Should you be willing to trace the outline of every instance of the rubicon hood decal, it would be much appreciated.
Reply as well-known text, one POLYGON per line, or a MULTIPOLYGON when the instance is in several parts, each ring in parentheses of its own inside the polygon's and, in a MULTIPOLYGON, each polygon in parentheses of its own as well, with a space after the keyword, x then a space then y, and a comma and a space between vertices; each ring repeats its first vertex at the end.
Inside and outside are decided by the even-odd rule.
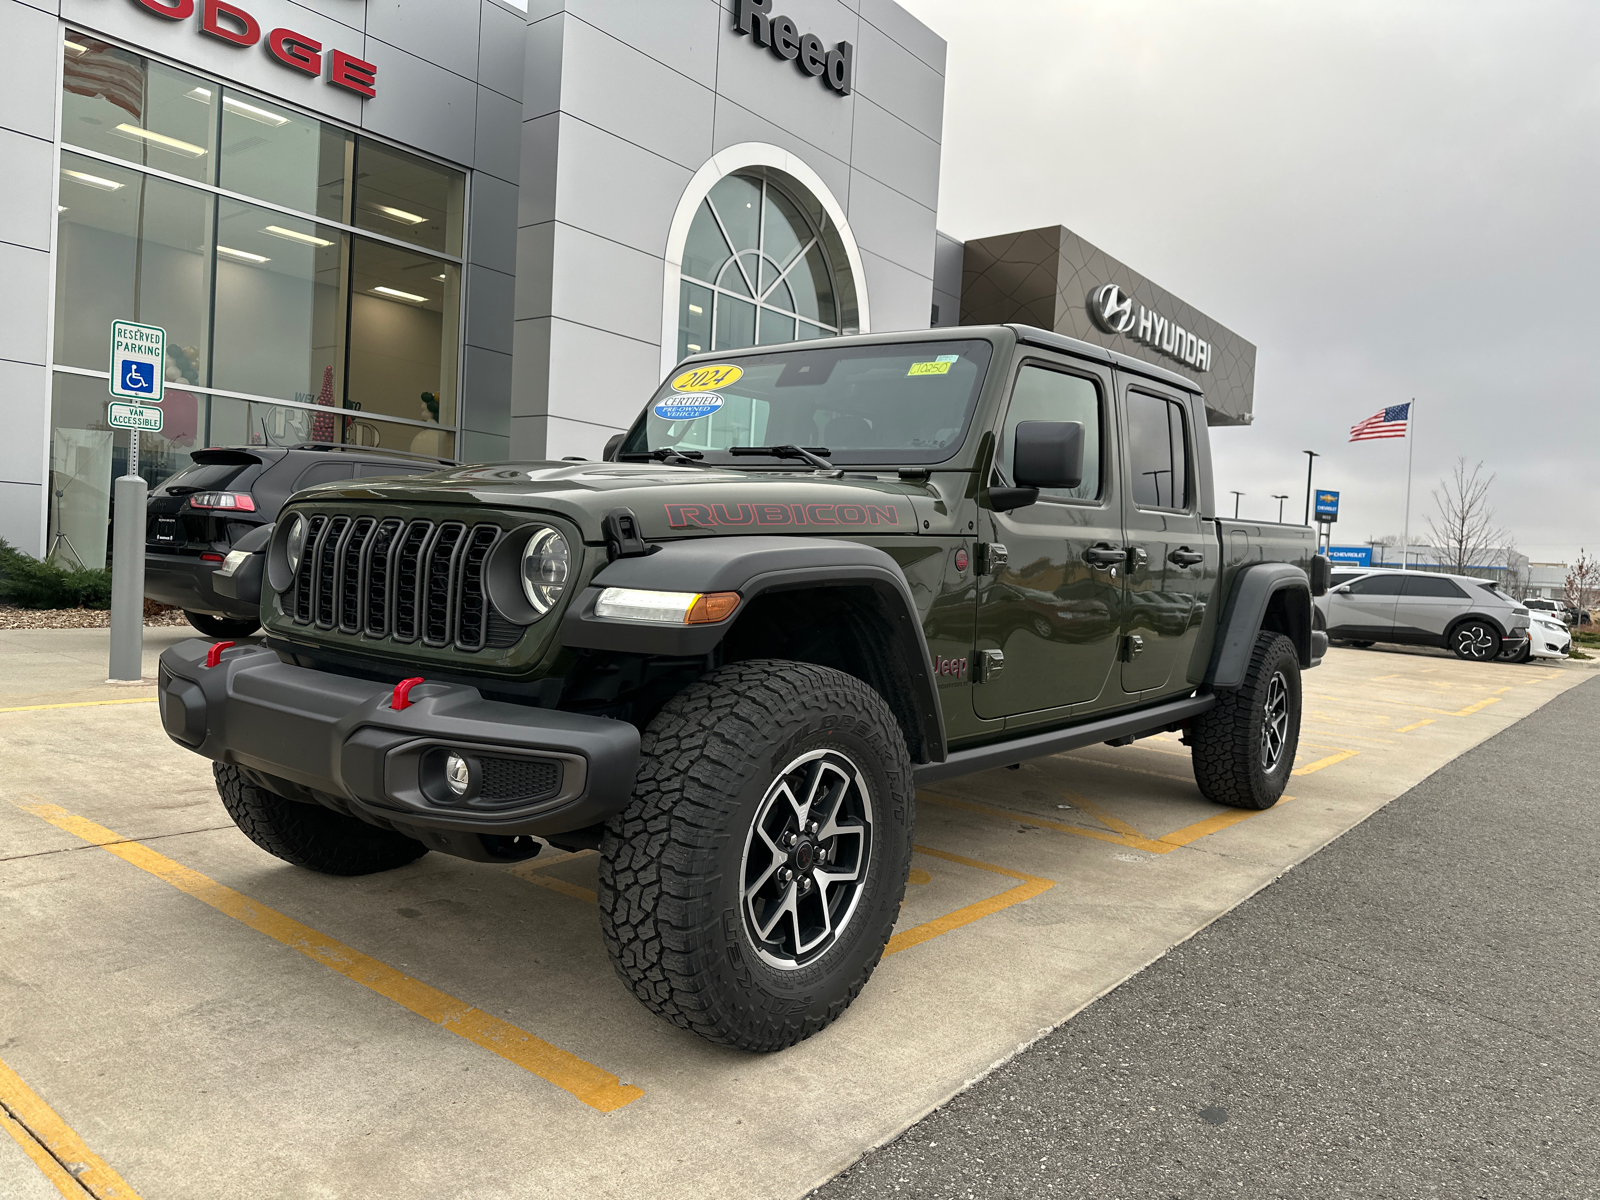
POLYGON ((668 503, 664 505, 669 525, 674 528, 741 526, 899 526, 901 519, 899 507, 892 503, 759 503, 668 503))

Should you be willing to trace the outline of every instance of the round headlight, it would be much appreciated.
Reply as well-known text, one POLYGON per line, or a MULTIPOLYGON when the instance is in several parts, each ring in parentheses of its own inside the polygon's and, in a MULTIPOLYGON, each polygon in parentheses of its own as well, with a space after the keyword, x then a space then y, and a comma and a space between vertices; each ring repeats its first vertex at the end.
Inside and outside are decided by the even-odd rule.
POLYGON ((291 573, 297 573, 304 551, 308 524, 303 516, 297 514, 292 517, 288 535, 285 543, 287 558, 291 573))
POLYGON ((546 527, 532 535, 522 555, 522 585, 527 600, 539 615, 547 613, 558 603, 565 589, 571 569, 570 548, 565 538, 555 529, 546 527))

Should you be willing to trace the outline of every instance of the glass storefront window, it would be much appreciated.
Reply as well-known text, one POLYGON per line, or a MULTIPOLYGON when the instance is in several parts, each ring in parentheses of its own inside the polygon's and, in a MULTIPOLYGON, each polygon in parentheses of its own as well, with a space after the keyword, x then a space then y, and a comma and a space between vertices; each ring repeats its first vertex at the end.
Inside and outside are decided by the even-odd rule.
POLYGON ((211 194, 63 150, 59 196, 55 341, 55 363, 99 370, 109 369, 109 328, 113 319, 128 319, 159 325, 167 331, 166 381, 206 386, 214 201, 211 194))
POLYGON ((356 150, 353 225, 457 257, 461 253, 464 206, 464 176, 457 172, 361 137, 356 150))
POLYGON ((348 222, 345 184, 355 137, 343 130, 231 89, 218 89, 222 92, 220 182, 221 187, 336 222, 348 222))
POLYGON ((684 250, 680 299, 679 357, 700 352, 831 336, 844 331, 853 317, 853 302, 841 303, 852 295, 846 254, 823 209, 814 198, 755 175, 729 175, 713 186, 692 222, 684 250))
POLYGON ((109 327, 116 318, 158 325, 168 333, 163 431, 141 437, 140 471, 153 486, 189 464, 189 451, 202 446, 342 442, 447 458, 454 456, 461 299, 460 253, 464 240, 466 175, 222 84, 156 63, 71 29, 63 37, 64 80, 54 364, 98 373, 93 377, 57 370, 53 387, 49 552, 60 562, 99 565, 105 559, 112 479, 126 470, 128 434, 106 424, 109 327), (356 226, 387 239, 355 235, 356 226))
POLYGON ((361 411, 453 426, 455 421, 457 327, 460 304, 460 267, 383 243, 355 237, 352 252, 348 405, 361 411))
POLYGON ((350 235, 317 223, 224 198, 219 199, 215 301, 215 362, 211 383, 217 389, 338 406, 343 402, 345 283, 350 235))
POLYGON ((73 30, 64 39, 62 141, 199 182, 214 182, 216 123, 211 87, 199 77, 156 63, 73 30))

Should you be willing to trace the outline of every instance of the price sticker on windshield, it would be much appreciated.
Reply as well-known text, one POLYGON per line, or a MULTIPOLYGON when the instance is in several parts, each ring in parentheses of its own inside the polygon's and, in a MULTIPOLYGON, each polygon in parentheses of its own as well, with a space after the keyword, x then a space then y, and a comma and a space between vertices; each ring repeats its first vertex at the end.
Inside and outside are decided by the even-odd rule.
POLYGON ((715 364, 697 367, 684 372, 672 380, 671 387, 678 392, 715 391, 737 382, 744 373, 741 367, 729 364, 715 364))
POLYGON ((953 358, 945 358, 941 360, 913 363, 908 371, 908 376, 935 376, 948 374, 954 360, 953 358))
POLYGON ((724 398, 711 392, 665 396, 653 406, 652 410, 657 416, 669 421, 691 420, 710 415, 720 409, 724 403, 724 398))

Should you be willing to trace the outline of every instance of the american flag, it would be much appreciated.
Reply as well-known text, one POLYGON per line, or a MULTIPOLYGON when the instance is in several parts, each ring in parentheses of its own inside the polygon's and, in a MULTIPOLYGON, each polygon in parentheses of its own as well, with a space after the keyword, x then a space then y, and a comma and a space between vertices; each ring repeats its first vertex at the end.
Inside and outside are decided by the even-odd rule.
POLYGON ((1351 429, 1350 442, 1387 438, 1402 438, 1406 436, 1409 416, 1410 402, 1388 407, 1355 425, 1351 429))

